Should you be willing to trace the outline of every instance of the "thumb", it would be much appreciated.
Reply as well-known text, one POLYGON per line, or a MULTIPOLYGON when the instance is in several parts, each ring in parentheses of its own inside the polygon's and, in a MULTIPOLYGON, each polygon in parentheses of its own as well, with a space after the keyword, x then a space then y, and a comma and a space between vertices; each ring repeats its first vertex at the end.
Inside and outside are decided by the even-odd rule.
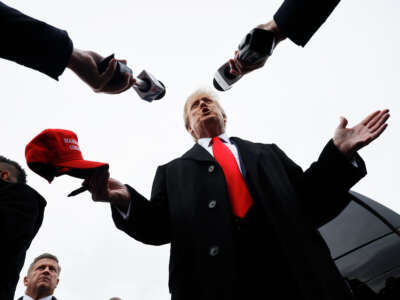
POLYGON ((340 122, 337 128, 339 129, 343 129, 346 128, 346 127, 348 123, 347 119, 345 117, 341 116, 340 118, 340 122))

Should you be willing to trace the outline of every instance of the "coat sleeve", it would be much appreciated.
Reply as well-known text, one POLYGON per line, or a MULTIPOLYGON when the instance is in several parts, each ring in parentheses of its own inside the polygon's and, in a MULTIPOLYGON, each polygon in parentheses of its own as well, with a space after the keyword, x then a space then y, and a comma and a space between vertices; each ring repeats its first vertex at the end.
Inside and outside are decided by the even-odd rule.
POLYGON ((67 66, 71 56, 73 48, 73 44, 66 31, 61 30, 45 23, 30 17, 0 2, 0 33, 2 40, 0 51, 0 57, 39 71, 57 80, 67 66))
POLYGON ((334 218, 345 208, 351 199, 349 192, 350 188, 366 175, 366 170, 365 163, 359 155, 355 154, 353 158, 356 163, 357 167, 341 153, 334 144, 331 139, 321 153, 317 161, 312 164, 304 173, 301 168, 285 155, 275 144, 274 149, 281 158, 290 181, 293 185, 297 194, 300 198, 306 214, 310 216, 316 227, 320 227, 334 218))
POLYGON ((0 193, 0 235, 2 238, 2 242, 0 262, 2 269, 0 273, 0 299, 9 300, 13 299, 15 289, 19 279, 20 272, 24 264, 26 252, 37 232, 43 220, 43 206, 39 203, 44 200, 37 193, 30 190, 31 189, 19 184, 3 190, 0 193))
POLYGON ((285 0, 274 16, 274 19, 282 33, 299 46, 305 46, 314 34, 330 15, 340 1, 341 0, 285 0))
POLYGON ((166 183, 166 171, 164 166, 160 166, 157 170, 153 184, 151 197, 150 201, 148 200, 131 187, 127 185, 129 191, 131 196, 131 207, 129 215, 125 220, 121 215, 117 209, 113 206, 111 206, 113 219, 116 227, 135 239, 146 244, 157 245, 162 245, 170 242, 170 220, 169 216, 166 183))

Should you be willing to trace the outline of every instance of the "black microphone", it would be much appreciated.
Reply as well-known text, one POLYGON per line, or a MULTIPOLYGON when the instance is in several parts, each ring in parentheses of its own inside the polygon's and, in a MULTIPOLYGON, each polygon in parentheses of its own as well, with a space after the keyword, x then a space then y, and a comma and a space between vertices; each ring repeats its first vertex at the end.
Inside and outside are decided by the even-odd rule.
MULTIPOLYGON (((244 65, 249 66, 261 64, 271 55, 276 43, 275 33, 259 28, 255 28, 247 34, 238 47, 238 58, 244 65)), ((230 72, 231 69, 228 61, 219 68, 215 74, 213 82, 215 88, 220 91, 225 91, 231 88, 234 83, 241 79, 243 75, 235 75, 230 72)))
MULTIPOLYGON (((158 100, 165 96, 166 90, 164 85, 161 81, 157 80, 154 76, 145 70, 144 70, 135 78, 135 82, 133 87, 140 97, 144 100, 150 102, 154 100, 158 100)), ((126 73, 133 74, 132 70, 128 66, 124 64, 117 60, 117 66, 112 78, 109 83, 111 85, 117 84, 124 80, 124 74, 126 73)), ((114 53, 101 61, 97 65, 99 72, 102 73, 105 71, 110 61, 114 58, 114 53)))

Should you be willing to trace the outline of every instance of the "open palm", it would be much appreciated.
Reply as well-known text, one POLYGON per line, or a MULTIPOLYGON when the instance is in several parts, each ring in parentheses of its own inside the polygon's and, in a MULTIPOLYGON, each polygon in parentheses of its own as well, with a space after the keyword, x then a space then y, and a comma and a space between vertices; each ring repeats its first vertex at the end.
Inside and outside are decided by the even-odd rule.
POLYGON ((351 128, 346 128, 348 121, 343 117, 342 117, 339 125, 335 131, 333 140, 335 144, 344 155, 351 157, 354 153, 374 140, 385 130, 387 126, 386 122, 390 116, 388 111, 390 110, 386 109, 381 111, 376 111, 365 118, 365 119, 355 126, 351 128))

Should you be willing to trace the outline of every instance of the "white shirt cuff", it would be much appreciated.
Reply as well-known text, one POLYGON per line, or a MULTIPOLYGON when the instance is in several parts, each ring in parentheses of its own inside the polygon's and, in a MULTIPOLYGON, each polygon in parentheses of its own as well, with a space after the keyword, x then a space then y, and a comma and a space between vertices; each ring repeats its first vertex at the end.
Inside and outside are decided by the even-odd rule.
MULTIPOLYGON (((358 165, 356 159, 353 159, 351 162, 354 167, 358 168, 358 165)), ((129 212, 129 209, 128 210, 129 212)))
POLYGON ((116 209, 120 214, 124 220, 127 220, 129 218, 131 211, 131 201, 133 200, 130 200, 129 203, 128 208, 126 212, 124 212, 119 208, 116 206, 115 207, 116 209))

